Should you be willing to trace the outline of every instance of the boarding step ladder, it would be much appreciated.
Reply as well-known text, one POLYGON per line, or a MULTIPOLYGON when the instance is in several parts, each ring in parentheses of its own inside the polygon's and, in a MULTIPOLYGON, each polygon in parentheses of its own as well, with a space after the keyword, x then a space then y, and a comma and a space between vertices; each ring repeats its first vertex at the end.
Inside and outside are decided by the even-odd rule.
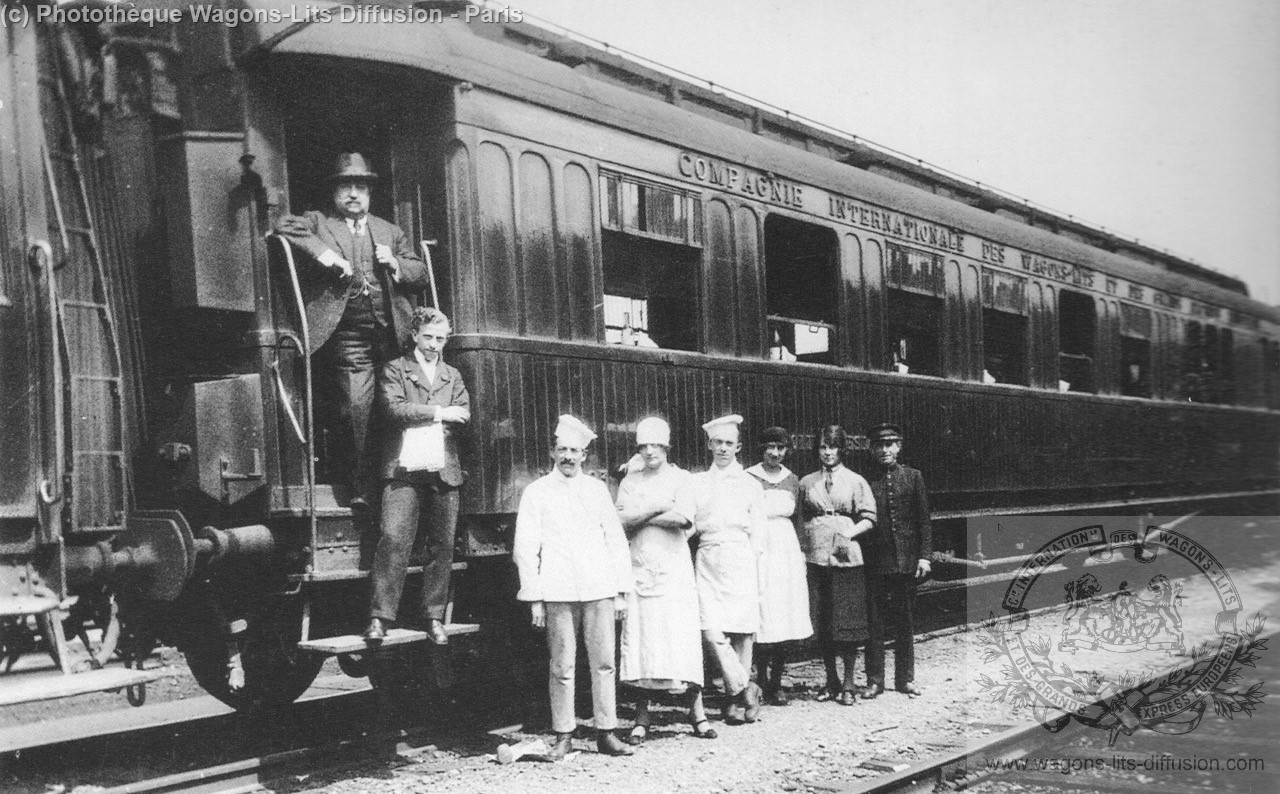
MULTIPOLYGON (((358 565, 363 534, 370 529, 357 526, 351 509, 337 505, 331 485, 316 485, 312 502, 317 522, 315 570, 306 577, 312 582, 328 582, 365 577, 369 574, 358 565)), ((392 628, 381 642, 370 644, 359 633, 313 639, 305 635, 297 647, 302 650, 326 656, 338 656, 345 669, 351 668, 353 659, 358 666, 382 651, 392 648, 430 642, 430 636, 426 631, 404 628, 392 628)), ((479 624, 453 623, 454 604, 458 575, 469 568, 464 560, 452 563, 452 573, 443 623, 447 634, 452 637, 479 633, 479 624)), ((411 564, 406 571, 406 577, 422 576, 423 568, 421 564, 411 564)), ((443 663, 448 654, 431 654, 443 663)), ((442 663, 440 675, 444 678, 450 678, 442 663)))
POLYGON ((129 500, 124 389, 117 323, 109 299, 110 292, 100 248, 63 69, 52 37, 44 36, 39 81, 45 143, 42 152, 51 240, 54 250, 60 358, 68 378, 65 388, 65 415, 54 420, 64 428, 71 454, 68 464, 72 511, 70 526, 74 532, 107 535, 122 531, 129 500))
MULTIPOLYGON (((425 631, 403 628, 392 628, 380 643, 370 644, 359 634, 342 635, 317 639, 307 639, 297 643, 300 649, 329 656, 376 654, 380 649, 430 641, 429 634, 425 631)), ((479 633, 479 624, 453 623, 454 597, 457 574, 467 569, 467 562, 455 561, 452 565, 452 574, 443 624, 447 635, 452 637, 479 633)), ((422 566, 414 565, 407 568, 407 576, 421 575, 422 566)))
MULTIPOLYGON (((442 690, 451 688, 455 678, 449 650, 452 646, 437 646, 431 643, 429 632, 405 628, 391 628, 380 642, 370 643, 360 634, 351 634, 315 639, 305 639, 298 643, 298 649, 325 656, 336 657, 345 673, 358 677, 368 675, 374 680, 371 669, 387 660, 389 655, 406 650, 428 650, 430 676, 435 686, 442 690)), ((466 562, 454 562, 443 624, 446 634, 451 638, 479 633, 479 624, 452 623, 456 574, 467 569, 466 562)), ((409 566, 408 575, 421 572, 422 566, 409 566)))
MULTIPOLYGON (((41 153, 49 243, 42 246, 50 264, 49 288, 54 298, 56 338, 52 340, 61 377, 57 404, 63 408, 52 419, 62 480, 41 492, 50 504, 61 500, 72 507, 64 527, 80 536, 108 537, 123 530, 131 496, 128 467, 127 428, 122 357, 117 323, 110 303, 111 287, 107 280, 68 90, 68 80, 54 33, 41 29, 36 35, 38 100, 43 131, 41 153)), ((69 640, 64 611, 55 607, 36 616, 41 634, 46 638, 52 665, 31 654, 10 662, 9 674, 0 689, 0 707, 123 688, 135 706, 145 699, 145 684, 164 675, 164 670, 106 666, 107 660, 69 640)), ((87 644, 89 636, 79 628, 72 633, 87 644)))

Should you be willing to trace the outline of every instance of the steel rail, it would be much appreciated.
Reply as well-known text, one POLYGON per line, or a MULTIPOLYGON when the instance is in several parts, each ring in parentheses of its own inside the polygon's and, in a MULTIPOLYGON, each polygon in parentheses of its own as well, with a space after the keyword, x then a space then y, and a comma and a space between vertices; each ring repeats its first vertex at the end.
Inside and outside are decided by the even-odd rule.
POLYGON ((954 751, 941 757, 923 761, 899 772, 889 774, 839 790, 843 794, 884 794, 888 792, 929 792, 967 788, 995 776, 999 771, 988 768, 988 761, 1011 762, 1028 755, 1039 747, 1060 742, 1064 735, 1080 729, 1073 720, 1070 727, 1053 734, 1036 721, 1012 727, 978 745, 954 751), (982 758, 981 767, 969 762, 976 758, 982 758))
MULTIPOLYGON (((842 794, 876 794, 962 790, 999 776, 1016 772, 1021 775, 1025 773, 1009 767, 1009 763, 1028 756, 1048 745, 1064 745, 1067 739, 1080 736, 1085 727, 1072 718, 1060 731, 1049 731, 1039 722, 1029 722, 1014 726, 979 743, 931 759, 927 759, 898 772, 885 774, 864 782, 860 781, 838 790, 842 794)), ((1271 638, 1280 633, 1279 629, 1262 633, 1262 638, 1271 638)), ((1027 784, 1045 784, 1046 780, 1028 780, 1027 784)), ((1107 786, 1118 791, 1125 786, 1107 786)), ((1055 777, 1053 782, 1060 782, 1060 775, 1055 777)), ((1082 789, 1090 786, 1075 786, 1082 789)))

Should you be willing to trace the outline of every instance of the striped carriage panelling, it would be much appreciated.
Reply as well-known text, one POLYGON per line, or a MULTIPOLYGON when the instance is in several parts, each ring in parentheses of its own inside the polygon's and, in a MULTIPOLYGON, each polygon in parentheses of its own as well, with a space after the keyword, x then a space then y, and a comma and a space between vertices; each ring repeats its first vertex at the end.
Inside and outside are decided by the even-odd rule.
POLYGON ((720 200, 710 200, 706 206, 707 239, 704 258, 703 294, 702 298, 705 347, 708 352, 734 356, 738 351, 737 319, 735 312, 738 300, 738 266, 735 258, 732 214, 727 203, 720 200))
POLYGON ((885 262, 883 245, 879 240, 866 238, 862 244, 862 255, 861 270, 865 292, 863 299, 866 311, 867 368, 888 368, 890 362, 889 345, 885 332, 885 299, 884 274, 885 262))
POLYGON ((566 279, 561 291, 566 297, 568 309, 567 324, 568 338, 577 341, 595 341, 600 338, 597 329, 603 327, 601 286, 595 266, 596 237, 599 226, 595 213, 596 205, 592 179, 586 168, 577 163, 567 163, 563 170, 563 222, 560 235, 564 265, 562 271, 566 279))
POLYGON ((480 308, 481 304, 479 266, 477 255, 477 238, 475 200, 472 157, 468 147, 456 142, 450 149, 446 157, 445 180, 446 200, 450 211, 448 250, 452 252, 453 279, 453 326, 460 332, 475 332, 481 327, 480 308))
POLYGON ((843 310, 838 336, 840 340, 840 349, 844 351, 843 362, 861 368, 869 367, 869 344, 868 333, 869 319, 865 293, 861 242, 855 234, 843 234, 840 239, 840 272, 842 299, 839 303, 843 310))
POLYGON ((524 332, 526 336, 555 338, 561 336, 559 326, 563 313, 559 311, 560 297, 556 275, 559 271, 554 235, 555 225, 550 166, 545 158, 536 153, 526 151, 519 156, 518 246, 523 296, 535 298, 523 300, 526 318, 524 332))
POLYGON ((561 152, 527 149, 510 140, 480 139, 476 144, 474 202, 470 188, 470 150, 463 141, 454 142, 446 174, 455 285, 456 327, 459 332, 518 333, 527 337, 597 341, 603 328, 601 285, 597 266, 599 225, 593 177, 585 165, 565 158, 561 152))
MULTIPOLYGON (((685 354, 461 336, 449 356, 472 385, 474 418, 466 463, 473 476, 464 491, 464 512, 509 513, 516 509, 522 487, 548 469, 549 447, 557 416, 566 411, 580 416, 600 434, 587 465, 592 470, 615 468, 632 456, 634 424, 646 415, 663 415, 673 424, 672 460, 691 469, 705 468, 707 458, 700 423, 729 411, 744 414, 744 461, 755 458, 754 437, 762 428, 779 423, 801 436, 828 422, 839 422, 856 434, 872 423, 889 420, 902 422, 908 437, 904 459, 923 470, 940 512, 1244 489, 1265 479, 1280 432, 1258 426, 1256 412, 1066 395, 787 364, 773 365, 685 354)), ((801 449, 791 465, 802 473, 817 466, 812 449, 801 449)))
MULTIPOLYGON (((738 265, 736 323, 738 327, 737 354, 745 357, 759 356, 763 348, 766 314, 762 288, 763 271, 760 250, 761 220, 753 209, 746 206, 740 206, 736 211, 736 257, 738 265)), ((732 322, 726 318, 723 322, 732 322)))
POLYGON ((480 300, 485 328, 492 332, 521 333, 519 299, 521 283, 515 248, 515 215, 512 165, 507 151, 495 143, 486 142, 479 145, 477 176, 481 250, 485 272, 480 300))

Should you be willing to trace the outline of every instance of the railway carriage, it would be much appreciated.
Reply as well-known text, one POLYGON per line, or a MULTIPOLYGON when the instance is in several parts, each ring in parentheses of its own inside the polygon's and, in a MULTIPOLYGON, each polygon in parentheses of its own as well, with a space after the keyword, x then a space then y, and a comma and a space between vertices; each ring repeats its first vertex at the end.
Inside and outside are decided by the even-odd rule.
POLYGON ((326 647, 354 674, 371 673, 370 660, 342 643, 363 615, 372 529, 347 509, 327 464, 343 440, 325 427, 323 396, 312 389, 297 253, 269 232, 279 214, 326 205, 323 170, 337 152, 362 150, 382 175, 372 208, 430 246, 442 307, 455 321, 447 358, 464 373, 474 398, 459 543, 469 571, 458 579, 457 616, 487 624, 499 651, 514 621, 509 550, 520 490, 547 468, 547 445, 558 413, 574 412, 601 431, 588 468, 598 477, 630 456, 635 422, 653 413, 671 420, 675 461, 696 468, 702 460, 701 422, 732 410, 754 425, 806 430, 833 420, 853 429, 892 419, 908 427, 910 460, 929 481, 943 555, 965 557, 967 517, 1021 513, 1133 511, 1176 504, 1275 504, 1280 433, 1280 310, 1251 300, 1241 281, 1059 216, 490 10, 487 17, 461 1, 385 5, 417 22, 317 2, 301 21, 264 2, 223 2, 236 24, 46 24, 4 27, 1 148, 0 336, 3 456, 0 460, 0 643, 10 660, 47 649, 59 668, 0 689, 0 703, 146 683, 148 671, 112 669, 115 658, 139 663, 157 640, 176 642, 206 689, 242 708, 294 699, 316 675, 326 647), (246 686, 229 686, 228 670, 239 668, 246 686))

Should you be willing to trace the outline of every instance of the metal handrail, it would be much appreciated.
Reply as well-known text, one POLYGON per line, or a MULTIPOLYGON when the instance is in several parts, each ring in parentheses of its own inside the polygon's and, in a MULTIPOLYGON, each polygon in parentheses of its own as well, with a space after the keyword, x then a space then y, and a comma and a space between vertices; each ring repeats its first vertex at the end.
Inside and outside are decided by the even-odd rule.
MULTIPOLYGON (((52 420, 56 428, 62 423, 65 409, 62 376, 62 358, 59 354, 60 327, 52 247, 47 240, 39 239, 31 242, 29 252, 32 267, 39 270, 47 289, 49 335, 53 365, 52 389, 54 404, 52 420)), ((44 504, 50 505, 62 499, 61 478, 66 470, 65 447, 63 433, 55 433, 55 475, 52 479, 42 478, 39 485, 39 495, 44 504)))
MULTIPOLYGON (((311 548, 315 548, 317 521, 315 505, 315 489, 316 483, 314 441, 314 400, 312 378, 310 331, 297 268, 290 241, 282 235, 272 232, 266 238, 278 240, 284 253, 299 319, 300 340, 298 344, 304 370, 304 388, 305 438, 303 445, 306 456, 306 507, 311 533, 311 548)), ((289 334, 296 341, 298 336, 289 334)))

